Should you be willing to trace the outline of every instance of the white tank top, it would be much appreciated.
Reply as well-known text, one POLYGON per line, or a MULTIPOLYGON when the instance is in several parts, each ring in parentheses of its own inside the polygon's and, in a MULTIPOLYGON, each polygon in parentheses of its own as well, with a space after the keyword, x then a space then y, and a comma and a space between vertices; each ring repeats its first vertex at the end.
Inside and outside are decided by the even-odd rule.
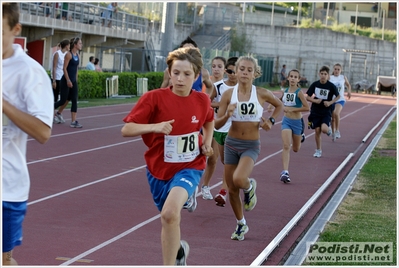
MULTIPOLYGON (((56 80, 61 80, 62 77, 64 73, 63 72, 64 59, 67 52, 63 53, 62 50, 57 50, 53 55, 52 61, 54 58, 54 56, 57 52, 58 54, 58 60, 57 62, 55 76, 56 74, 56 80)), ((51 70, 53 65, 51 63, 51 70)), ((52 69, 51 71, 51 76, 52 74, 52 69)))
POLYGON ((263 112, 263 106, 258 102, 256 87, 252 84, 251 95, 249 101, 245 101, 241 102, 238 99, 238 85, 236 85, 233 90, 231 99, 230 103, 237 103, 237 106, 232 116, 231 117, 232 121, 251 122, 260 122, 263 112))
POLYGON ((344 93, 345 91, 345 80, 344 75, 341 75, 337 76, 331 75, 329 81, 334 84, 337 88, 339 92, 340 98, 337 102, 340 101, 345 101, 344 93))
MULTIPOLYGON (((217 88, 217 94, 216 98, 219 103, 221 98, 221 97, 224 92, 228 89, 233 87, 234 86, 229 86, 224 83, 224 82, 218 87, 217 88)), ((221 132, 226 133, 229 131, 231 124, 231 117, 229 117, 225 124, 220 128, 216 130, 217 132, 221 132)), ((215 116, 217 116, 216 114, 215 116)))

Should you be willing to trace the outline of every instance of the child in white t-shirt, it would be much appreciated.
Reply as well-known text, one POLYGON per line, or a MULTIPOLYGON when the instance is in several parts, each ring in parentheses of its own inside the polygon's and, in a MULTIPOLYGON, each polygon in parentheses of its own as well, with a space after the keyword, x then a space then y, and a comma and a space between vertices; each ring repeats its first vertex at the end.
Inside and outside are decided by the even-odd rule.
POLYGON ((28 135, 43 144, 50 138, 53 118, 53 96, 51 82, 44 68, 26 54, 20 45, 14 43, 15 37, 20 34, 22 27, 19 21, 19 3, 2 3, 3 13, 2 76, 2 199, 3 207, 2 211, 3 241, 3 265, 17 265, 12 256, 14 247, 22 243, 22 224, 25 215, 30 186, 30 181, 26 159, 26 152, 28 135))

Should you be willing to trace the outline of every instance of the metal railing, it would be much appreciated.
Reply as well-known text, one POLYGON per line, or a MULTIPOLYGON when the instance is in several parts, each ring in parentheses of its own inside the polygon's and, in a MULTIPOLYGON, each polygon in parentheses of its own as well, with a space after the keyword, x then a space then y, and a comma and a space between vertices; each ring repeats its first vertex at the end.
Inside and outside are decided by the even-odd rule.
POLYGON ((142 33, 146 33, 148 29, 148 19, 144 17, 133 15, 122 11, 112 12, 111 18, 105 18, 101 15, 109 11, 107 7, 97 6, 92 4, 69 2, 63 4, 67 4, 67 6, 60 5, 56 3, 43 2, 39 4, 31 2, 20 2, 20 12, 36 16, 42 16, 71 21, 87 24, 101 25, 105 27, 109 26, 116 29, 121 30, 132 31, 142 33))
POLYGON ((229 45, 230 45, 230 42, 231 30, 229 30, 216 40, 216 42, 212 45, 210 49, 214 49, 223 50, 229 45))

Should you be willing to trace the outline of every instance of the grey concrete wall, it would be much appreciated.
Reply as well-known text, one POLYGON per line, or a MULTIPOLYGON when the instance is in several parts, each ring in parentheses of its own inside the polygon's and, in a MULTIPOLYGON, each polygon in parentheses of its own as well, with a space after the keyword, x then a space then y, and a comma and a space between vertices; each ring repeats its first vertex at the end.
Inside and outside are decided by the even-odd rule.
POLYGON ((371 81, 376 81, 377 75, 396 75, 396 70, 394 61, 397 57, 396 43, 373 39, 366 37, 336 32, 326 29, 305 29, 287 26, 276 26, 248 24, 237 26, 240 32, 246 31, 247 36, 252 40, 252 50, 247 52, 275 58, 275 71, 279 72, 283 64, 287 64, 287 70, 294 68, 298 68, 309 81, 314 81, 318 79, 318 71, 322 65, 328 65, 331 69, 335 63, 340 63, 343 67, 344 73, 348 78, 351 83, 365 78, 371 81), (342 49, 351 49, 371 51, 375 51, 378 53, 367 55, 366 61, 353 58, 350 65, 350 53, 345 53, 342 49), (366 77, 364 77, 364 70, 366 70, 366 77))

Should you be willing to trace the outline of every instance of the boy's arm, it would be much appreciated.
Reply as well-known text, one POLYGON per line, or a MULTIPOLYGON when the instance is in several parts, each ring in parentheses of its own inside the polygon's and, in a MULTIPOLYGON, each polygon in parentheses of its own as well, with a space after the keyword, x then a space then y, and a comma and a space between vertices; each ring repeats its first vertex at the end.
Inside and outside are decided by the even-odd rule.
POLYGON ((338 90, 336 86, 334 84, 333 86, 333 92, 334 90, 333 96, 335 96, 335 98, 330 101, 325 101, 323 102, 325 107, 329 107, 340 99, 340 95, 338 90))
POLYGON ((10 120, 19 128, 40 143, 43 144, 47 142, 51 135, 51 128, 39 119, 33 116, 18 109, 8 102, 3 98, 2 102, 3 112, 8 118, 10 120))
POLYGON ((145 134, 152 133, 162 133, 168 135, 172 130, 172 124, 174 123, 174 119, 171 120, 154 124, 140 124, 132 122, 127 123, 122 127, 121 132, 123 137, 133 137, 145 134))
POLYGON ((205 122, 202 129, 203 133, 203 143, 201 147, 202 151, 202 155, 203 154, 207 156, 211 156, 213 154, 212 143, 214 127, 214 121, 210 121, 212 122, 205 122))

